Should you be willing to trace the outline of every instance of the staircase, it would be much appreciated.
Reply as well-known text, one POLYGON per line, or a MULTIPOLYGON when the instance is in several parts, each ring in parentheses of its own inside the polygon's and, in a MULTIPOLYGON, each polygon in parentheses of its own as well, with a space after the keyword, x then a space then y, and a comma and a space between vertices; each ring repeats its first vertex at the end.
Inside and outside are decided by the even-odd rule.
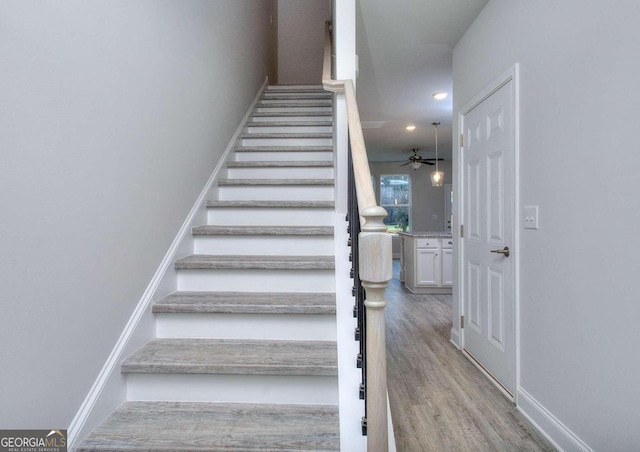
POLYGON ((339 450, 339 440, 333 220, 334 204, 331 95, 314 86, 271 86, 264 91, 235 149, 235 160, 227 163, 227 177, 218 181, 217 198, 207 202, 208 224, 193 228, 194 254, 175 261, 179 290, 155 302, 156 337, 124 360, 120 371, 127 376, 127 400, 74 448, 78 451, 151 450, 180 451, 339 450))

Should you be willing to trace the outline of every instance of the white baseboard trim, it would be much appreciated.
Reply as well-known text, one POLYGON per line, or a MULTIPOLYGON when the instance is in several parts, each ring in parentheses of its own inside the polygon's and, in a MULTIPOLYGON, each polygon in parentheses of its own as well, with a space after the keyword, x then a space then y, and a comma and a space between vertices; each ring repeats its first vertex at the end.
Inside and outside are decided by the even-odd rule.
POLYGON ((518 404, 517 409, 560 451, 592 452, 591 448, 561 422, 529 393, 522 388, 518 388, 517 395, 518 404))
POLYGON ((451 330, 450 337, 450 341, 459 351, 461 348, 460 334, 458 329, 452 328, 451 330))
POLYGON ((191 210, 152 278, 100 372, 98 376, 70 425, 68 429, 67 439, 69 450, 73 449, 74 444, 83 428, 112 374, 119 369, 118 365, 123 358, 123 353, 145 313, 150 311, 149 307, 168 270, 172 265, 179 249, 185 238, 190 237, 192 223, 199 210, 204 208, 205 199, 243 130, 245 125, 260 97, 268 84, 268 78, 263 83, 224 152, 201 193, 195 202, 191 210))

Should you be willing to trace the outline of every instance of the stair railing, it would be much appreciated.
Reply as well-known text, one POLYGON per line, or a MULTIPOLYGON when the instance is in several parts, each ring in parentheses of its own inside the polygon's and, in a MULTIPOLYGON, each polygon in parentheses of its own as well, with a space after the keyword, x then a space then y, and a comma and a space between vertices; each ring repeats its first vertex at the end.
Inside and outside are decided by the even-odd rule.
MULTIPOLYGON (((366 337, 362 367, 366 369, 361 392, 365 394, 366 418, 363 424, 366 428, 367 440, 367 448, 369 452, 388 451, 387 387, 385 328, 385 291, 392 276, 392 249, 391 238, 383 221, 387 214, 384 208, 377 206, 372 180, 360 119, 353 80, 333 80, 332 75, 332 49, 331 22, 326 22, 323 70, 323 83, 324 89, 335 93, 344 92, 347 111, 351 168, 348 175, 353 182, 348 185, 355 186, 356 203, 350 202, 355 209, 350 208, 349 216, 352 238, 353 262, 357 264, 354 269, 354 294, 358 299, 358 293, 364 293, 364 309, 360 308, 362 320, 360 335, 361 345, 366 337), (358 279, 365 291, 359 289, 358 279)), ((357 304, 354 313, 358 311, 357 304)))

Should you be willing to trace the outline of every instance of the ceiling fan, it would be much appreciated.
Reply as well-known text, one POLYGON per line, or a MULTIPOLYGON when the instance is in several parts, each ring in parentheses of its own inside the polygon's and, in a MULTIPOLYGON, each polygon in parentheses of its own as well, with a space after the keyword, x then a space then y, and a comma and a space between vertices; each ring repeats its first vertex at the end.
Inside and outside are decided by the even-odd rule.
POLYGON ((419 156, 418 154, 419 148, 412 148, 413 155, 409 157, 409 161, 400 166, 405 166, 411 164, 414 170, 418 169, 423 163, 427 165, 435 165, 435 160, 441 161, 444 159, 440 158, 437 159, 433 158, 428 158, 426 159, 419 156))

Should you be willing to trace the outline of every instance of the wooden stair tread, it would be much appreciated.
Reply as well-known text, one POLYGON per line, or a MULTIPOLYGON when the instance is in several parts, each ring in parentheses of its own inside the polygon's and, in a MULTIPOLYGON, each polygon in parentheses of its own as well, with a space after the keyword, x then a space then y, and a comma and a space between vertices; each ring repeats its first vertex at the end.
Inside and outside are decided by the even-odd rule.
POLYGON ((309 208, 332 209, 335 207, 334 201, 300 201, 294 200, 272 201, 239 200, 235 201, 226 201, 210 200, 206 202, 206 208, 226 208, 230 207, 237 208, 309 208))
POLYGON ((276 236, 285 235, 308 236, 322 236, 333 235, 335 229, 331 226, 226 226, 203 225, 192 228, 192 235, 257 235, 276 236))
POLYGON ((122 373, 154 373, 248 375, 337 376, 337 347, 335 342, 331 341, 250 340, 173 338, 174 339, 153 339, 124 360, 121 366, 122 373))
POLYGON ((320 314, 333 315, 336 311, 336 298, 334 293, 298 293, 294 292, 274 293, 246 292, 175 292, 154 303, 152 309, 154 313, 238 313, 265 314, 320 314))
POLYGON ((280 256, 223 255, 200 255, 196 254, 177 260, 174 265, 175 269, 260 269, 283 270, 327 270, 334 269, 335 264, 333 256, 280 256))
POLYGON ((221 403, 174 402, 125 402, 76 447, 76 452, 103 451, 206 451, 210 452, 223 451, 328 451, 339 450, 339 427, 338 408, 330 405, 239 404, 221 403))

